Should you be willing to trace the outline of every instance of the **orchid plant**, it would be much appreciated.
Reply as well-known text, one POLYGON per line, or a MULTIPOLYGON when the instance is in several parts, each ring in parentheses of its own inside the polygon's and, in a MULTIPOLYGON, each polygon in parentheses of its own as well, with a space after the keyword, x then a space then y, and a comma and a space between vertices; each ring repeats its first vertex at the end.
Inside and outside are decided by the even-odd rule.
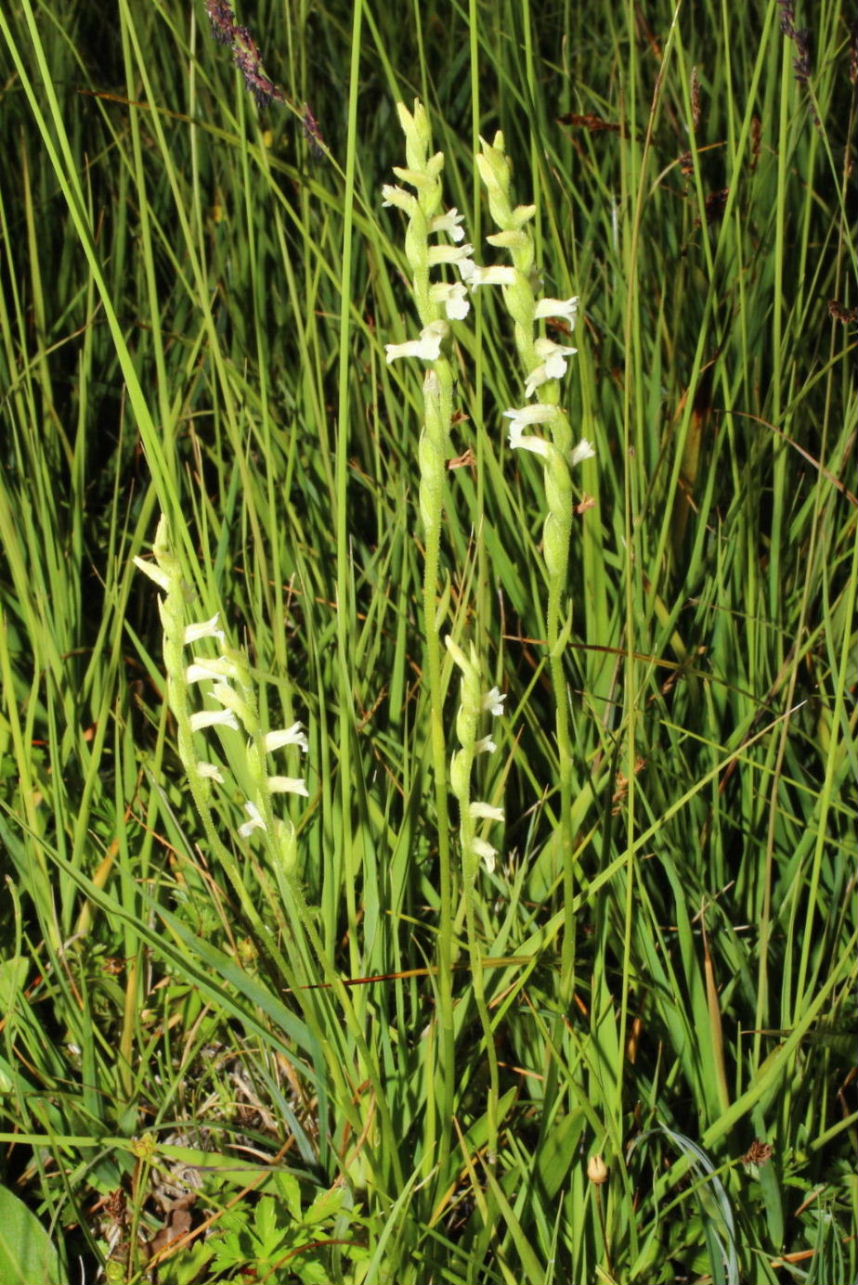
MULTIPOLYGON (((220 836, 221 827, 212 813, 212 786, 226 784, 224 764, 213 761, 211 749, 202 749, 213 732, 244 732, 245 742, 240 758, 246 795, 243 805, 247 818, 237 829, 237 837, 247 843, 257 831, 265 840, 269 864, 283 896, 288 889, 294 899, 297 883, 297 852, 294 826, 289 818, 278 814, 277 797, 287 794, 308 795, 305 779, 268 770, 271 756, 291 746, 303 753, 308 749, 307 737, 297 721, 287 728, 266 730, 262 723, 248 659, 244 652, 229 645, 218 615, 202 622, 186 623, 188 592, 182 577, 180 563, 172 547, 166 519, 161 516, 153 547, 154 563, 137 557, 134 564, 158 586, 163 596, 159 599, 168 705, 175 720, 177 748, 197 810, 213 849, 229 872, 235 868, 231 852, 220 836), (219 655, 206 657, 196 650, 206 639, 215 642, 219 655)), ((246 909, 253 910, 244 880, 234 878, 246 909)), ((258 865, 259 877, 266 878, 264 866, 258 865)))
MULTIPOLYGON (((535 244, 530 225, 537 211, 536 205, 512 205, 511 167, 500 131, 490 144, 483 139, 476 164, 486 190, 490 211, 499 230, 486 238, 490 246, 507 252, 512 262, 480 266, 473 259, 473 246, 465 242, 459 211, 441 211, 443 154, 432 154, 428 117, 419 101, 411 114, 399 103, 398 113, 406 138, 407 167, 394 170, 400 181, 415 188, 414 194, 397 185, 383 187, 384 204, 400 207, 409 217, 405 250, 412 273, 412 291, 422 327, 418 338, 386 346, 387 362, 411 356, 432 364, 424 378, 424 422, 420 446, 421 485, 420 505, 426 537, 425 624, 431 704, 440 728, 440 713, 437 639, 441 626, 434 609, 445 468, 451 456, 449 429, 452 412, 452 367, 444 352, 451 320, 464 321, 469 310, 468 294, 484 286, 498 286, 514 323, 514 338, 523 372, 523 405, 505 410, 510 449, 528 451, 542 458, 548 512, 544 521, 543 544, 548 582, 546 625, 548 659, 555 693, 557 742, 560 767, 560 839, 566 865, 566 903, 570 908, 574 892, 569 825, 573 785, 566 688, 562 658, 563 640, 569 629, 567 594, 574 503, 571 469, 594 455, 592 444, 584 438, 575 445, 568 417, 560 404, 560 383, 577 348, 539 333, 542 323, 553 318, 572 333, 577 318, 578 298, 538 298, 534 290, 535 244), (456 266, 462 280, 453 284, 431 281, 431 269, 447 264, 456 266), (443 231, 455 244, 435 246, 432 238, 443 231)), ((473 815, 464 809, 461 835, 465 864, 474 851, 473 815)), ((564 973, 572 977, 574 929, 571 918, 567 925, 564 973)), ((436 781, 444 783, 439 758, 442 727, 436 741, 436 781)), ((458 649, 453 653, 461 669, 465 655, 458 649)), ((439 796, 439 825, 447 815, 439 796)))
MULTIPOLYGON (((556 731, 560 765, 561 846, 566 857, 568 926, 564 959, 566 975, 574 973, 571 838, 567 833, 572 784, 567 705, 562 659, 573 504, 571 468, 594 454, 587 440, 574 445, 568 419, 560 404, 560 382, 576 349, 538 332, 545 319, 557 318, 571 334, 577 314, 578 299, 537 299, 532 285, 535 253, 530 227, 536 206, 512 206, 510 168, 499 133, 476 160, 499 231, 488 237, 490 246, 508 251, 512 264, 477 265, 457 210, 443 208, 443 153, 433 152, 426 110, 416 101, 413 112, 397 107, 406 142, 406 166, 394 169, 398 184, 383 187, 383 202, 407 214, 405 250, 420 328, 417 337, 386 344, 387 364, 410 358, 424 362, 419 504, 425 542, 423 616, 439 861, 439 1041, 437 1138, 428 1137, 424 1163, 445 1172, 456 1087, 452 980, 456 925, 465 917, 475 1000, 488 1052, 490 1084, 488 1111, 489 1157, 497 1154, 499 1074, 483 980, 483 944, 476 912, 476 885, 481 871, 493 878, 499 849, 488 837, 488 828, 505 820, 500 803, 472 798, 475 761, 497 747, 483 720, 502 714, 505 696, 483 682, 479 650, 445 636, 446 651, 461 675, 455 750, 448 759, 441 644, 446 608, 439 604, 440 551, 453 410, 454 367, 450 356, 452 327, 467 320, 474 291, 485 286, 499 286, 514 323, 515 341, 523 371, 523 405, 507 410, 509 447, 537 454, 543 463, 548 512, 544 523, 544 553, 548 578, 547 645, 556 701, 556 731), (448 793, 457 801, 460 868, 453 870, 448 793)), ((212 810, 212 787, 227 785, 223 757, 203 749, 212 733, 244 735, 243 749, 224 756, 239 767, 234 784, 242 787, 245 821, 236 827, 236 840, 248 846, 262 842, 253 867, 263 884, 273 875, 284 903, 289 899, 326 973, 335 978, 334 962, 326 958, 301 887, 294 825, 277 808, 282 795, 308 793, 304 778, 273 770, 270 757, 290 748, 306 753, 308 741, 299 723, 274 731, 263 727, 249 661, 242 651, 229 645, 218 615, 198 623, 186 622, 188 596, 163 517, 154 540, 154 564, 139 558, 135 563, 160 587, 168 704, 176 722, 178 751, 211 847, 220 857, 252 921, 258 919, 229 845, 222 840, 212 810), (216 656, 199 650, 205 642, 216 644, 216 656)), ((302 950, 290 960, 293 978, 301 969, 302 950)), ((350 1025, 356 1021, 343 991, 341 996, 350 1025)))
MULTIPOLYGON (((439 835, 441 923, 440 935, 442 1024, 449 1019, 449 929, 452 890, 447 833, 447 785, 458 802, 463 895, 474 974, 475 995, 489 1050, 493 1049, 490 1018, 485 1004, 472 897, 481 860, 490 875, 494 869, 497 849, 477 830, 478 820, 503 821, 502 808, 471 799, 471 771, 476 753, 496 748, 489 737, 478 737, 477 726, 483 710, 479 658, 473 645, 468 655, 451 637, 444 640, 463 677, 456 730, 460 742, 447 771, 438 639, 444 625, 437 608, 440 538, 446 472, 452 453, 449 432, 452 416, 453 369, 446 351, 452 322, 464 322, 470 309, 469 295, 483 286, 499 286, 514 323, 515 342, 523 370, 524 405, 506 410, 510 448, 529 451, 542 458, 548 511, 544 525, 544 553, 548 578, 547 647, 556 705, 556 732, 560 770, 560 832, 567 917, 562 970, 568 988, 574 971, 574 946, 572 837, 569 832, 572 792, 572 761, 563 660, 570 544, 574 507, 571 468, 595 454, 588 440, 574 445, 568 418, 560 405, 560 382, 576 347, 553 340, 538 329, 548 319, 557 319, 571 334, 577 317, 578 299, 537 298, 532 284, 536 248, 530 225, 537 206, 511 204, 511 168, 500 132, 491 144, 483 140, 476 162, 498 230, 486 239, 493 248, 508 251, 512 264, 477 265, 462 228, 462 215, 442 207, 443 153, 432 153, 429 120, 418 100, 411 113, 400 103, 397 108, 406 141, 406 166, 393 170, 400 183, 383 187, 384 204, 401 209, 408 217, 405 245, 414 300, 421 326, 418 338, 385 345, 387 362, 413 357, 429 364, 423 380, 423 425, 420 441, 420 508, 426 543, 424 570, 424 624, 439 835), (434 268, 454 266, 461 279, 452 283, 432 278, 434 268), (444 234, 452 244, 437 244, 437 235, 444 234)), ((497 1066, 491 1053, 492 1100, 497 1096, 497 1066)), ((503 697, 489 693, 493 713, 501 712, 503 697)), ((452 1075, 452 1052, 448 1046, 447 1081, 452 1075)), ((495 1136, 490 1107, 490 1135, 495 1136)))
POLYGON ((566 994, 571 995, 574 975, 575 931, 573 904, 575 884, 571 822, 574 771, 569 726, 567 687, 563 663, 564 641, 571 630, 571 608, 567 602, 570 550, 574 505, 571 469, 594 455, 592 444, 584 438, 575 445, 567 414, 560 405, 560 382, 576 349, 537 332, 539 324, 551 318, 562 322, 571 334, 577 318, 578 299, 537 298, 533 284, 535 245, 530 225, 536 213, 535 204, 512 206, 512 169, 500 131, 490 143, 483 139, 476 163, 488 197, 490 211, 499 231, 486 237, 490 246, 508 251, 512 265, 494 265, 479 272, 475 284, 500 284, 505 305, 513 320, 515 342, 524 376, 524 404, 502 412, 509 421, 508 442, 511 449, 528 451, 542 458, 547 512, 543 528, 543 550, 548 580, 546 623, 547 650, 555 701, 555 727, 559 767, 559 839, 563 862, 565 923, 560 982, 566 994))

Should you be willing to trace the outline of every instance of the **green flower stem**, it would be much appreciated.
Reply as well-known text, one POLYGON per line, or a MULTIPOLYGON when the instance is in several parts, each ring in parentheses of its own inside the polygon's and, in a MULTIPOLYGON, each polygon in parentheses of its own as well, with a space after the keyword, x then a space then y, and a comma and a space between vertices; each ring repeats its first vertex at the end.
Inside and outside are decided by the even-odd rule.
MULTIPOLYGON (((563 655, 571 624, 571 613, 567 623, 563 618, 563 601, 567 585, 572 506, 570 493, 568 508, 565 513, 550 510, 545 525, 545 546, 549 543, 549 522, 553 527, 551 533, 552 541, 563 554, 558 558, 559 568, 553 573, 549 570, 549 583, 546 628, 551 678, 555 702, 555 732, 557 741, 560 791, 560 821, 559 834, 563 867, 564 915, 564 933, 562 938, 560 992, 564 1002, 571 1003, 574 987, 576 939, 576 918, 573 907, 575 892, 575 865, 573 855, 572 810, 574 777, 572 747, 569 726, 568 694, 563 662, 563 655)), ((550 482, 546 475, 546 491, 550 482)))
MULTIPOLYGON (((445 1175, 450 1146, 454 1106, 455 1058, 452 992, 454 895, 451 860, 447 787, 447 752, 443 713, 444 695, 442 680, 438 591, 441 537, 452 403, 452 374, 448 360, 439 357, 424 379, 424 425, 420 442, 420 477, 419 502, 425 541, 423 589, 423 618, 430 711, 430 733, 437 820, 439 877, 439 925, 438 944, 441 1086, 438 1096, 440 1133, 438 1140, 439 1175, 445 1175)), ((427 1145, 427 1164, 431 1160, 433 1147, 427 1145)))
MULTIPOLYGON (((567 592, 573 507, 572 479, 565 457, 571 443, 571 433, 565 413, 559 411, 551 423, 553 449, 546 459, 544 477, 548 510, 543 531, 543 540, 548 578, 548 594, 546 626, 550 671, 555 703, 555 733, 557 742, 560 794, 560 814, 559 837, 563 867, 564 929, 561 948, 560 992, 564 1002, 571 1003, 574 987, 576 936, 576 918, 573 907, 576 888, 572 830, 573 760, 569 724, 568 687, 564 672, 563 657, 571 626, 571 608, 568 619, 564 619, 564 599, 567 592)), ((540 391, 549 405, 560 392, 556 380, 540 391)))
MULTIPOLYGON (((560 387, 557 380, 549 377, 538 384, 540 403, 559 408, 549 421, 552 440, 542 452, 548 513, 544 527, 544 546, 548 578, 546 626, 549 666, 555 702, 555 724, 560 784, 559 840, 563 865, 564 929, 561 952, 561 993, 567 1003, 571 1000, 574 987, 575 938, 573 837, 571 817, 574 777, 566 681, 562 659, 572 620, 564 618, 564 602, 568 581, 573 500, 568 460, 573 438, 566 415, 559 409, 560 387)), ((476 159, 486 189, 492 218, 502 231, 488 238, 490 243, 509 252, 515 271, 515 282, 503 285, 504 301, 513 319, 516 347, 528 378, 540 368, 541 356, 534 334, 537 305, 532 284, 535 251, 532 233, 526 226, 535 213, 534 205, 513 207, 511 200, 511 165, 505 152, 502 134, 497 133, 492 145, 481 139, 482 152, 476 159)))
MULTIPOLYGON (((480 744, 478 737, 483 712, 499 699, 494 692, 484 699, 477 651, 472 645, 469 657, 448 637, 445 643, 462 673, 460 702, 456 724, 460 747, 453 756, 450 769, 450 788, 458 803, 463 876, 462 885, 474 999, 483 1030, 489 1073, 489 1091, 487 1096, 488 1152, 491 1164, 496 1160, 498 1147, 498 1106, 500 1095, 499 1074, 493 1029, 485 995, 484 962, 476 915, 476 884, 481 858, 494 866, 495 851, 487 842, 478 838, 476 820, 480 816, 502 819, 501 811, 472 800, 471 791, 473 765, 480 744)), ((495 748, 490 744, 482 748, 495 748)))
MULTIPOLYGON (((447 1184, 455 1099, 455 1051, 452 992, 454 892, 451 861, 447 788, 447 754, 443 715, 444 692, 442 682, 438 588, 440 576, 440 547, 446 484, 446 463, 451 454, 449 430, 452 415, 453 379, 450 363, 440 351, 440 341, 447 331, 440 302, 432 296, 430 272, 433 263, 453 262, 464 253, 430 245, 430 236, 442 206, 441 173, 444 161, 442 153, 433 153, 429 119, 421 103, 415 102, 413 114, 400 103, 396 106, 406 142, 406 167, 393 169, 397 178, 415 189, 415 196, 400 187, 384 189, 387 201, 402 208, 408 216, 405 244, 416 308, 423 329, 421 341, 433 330, 438 341, 424 380, 424 421, 419 444, 419 507, 424 530, 425 548, 422 596, 426 678, 428 686, 431 753, 437 821, 439 877, 438 987, 440 1038, 439 1042, 440 1082, 434 1095, 438 1110, 427 1117, 424 1160, 427 1169, 437 1163, 439 1190, 447 1184)), ((410 346, 388 346, 388 360, 407 351, 410 346)))

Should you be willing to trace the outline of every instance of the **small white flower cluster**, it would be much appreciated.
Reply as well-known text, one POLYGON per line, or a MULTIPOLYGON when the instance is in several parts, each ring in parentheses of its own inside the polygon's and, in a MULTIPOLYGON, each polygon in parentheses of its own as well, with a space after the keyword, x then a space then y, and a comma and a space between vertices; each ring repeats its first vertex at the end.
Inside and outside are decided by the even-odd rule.
POLYGON ((482 861, 489 874, 495 869, 497 850, 485 837, 476 834, 476 821, 496 822, 504 820, 504 810, 487 802, 470 799, 472 766, 476 755, 494 753, 497 747, 490 735, 478 736, 479 724, 487 712, 496 718, 503 714, 505 697, 496 686, 485 692, 482 687, 478 654, 472 644, 469 656, 447 635, 444 642, 462 674, 460 703, 456 721, 457 733, 461 748, 453 754, 450 767, 450 789, 458 800, 460 811, 460 830, 465 871, 474 876, 478 862, 482 861))
MULTIPOLYGON (((463 216, 455 209, 440 213, 443 153, 429 154, 431 138, 426 110, 416 101, 413 115, 400 103, 397 108, 406 137, 409 166, 393 168, 398 179, 414 188, 416 195, 398 184, 382 186, 383 205, 399 207, 410 219, 406 243, 418 313, 423 324, 417 339, 384 346, 388 364, 401 357, 415 357, 427 362, 437 362, 452 320, 464 320, 471 306, 467 295, 482 286, 500 285, 517 328, 517 341, 527 372, 524 391, 529 400, 545 385, 564 378, 569 360, 578 349, 543 336, 532 338, 534 323, 551 318, 565 323, 570 332, 576 327, 578 297, 534 299, 530 276, 533 263, 533 238, 526 226, 537 211, 534 205, 512 207, 510 200, 511 170, 500 131, 491 145, 481 140, 482 153, 475 159, 488 194, 492 214, 501 231, 487 237, 489 244, 510 251, 513 265, 478 266, 473 259, 473 245, 464 244, 463 216), (455 283, 429 281, 429 269, 442 265, 455 265, 462 279, 455 283), (453 245, 428 245, 428 235, 446 233, 453 245)), ((509 446, 530 451, 550 462, 553 449, 559 450, 566 463, 574 465, 596 454, 590 442, 583 438, 572 450, 566 418, 551 397, 503 412, 510 419, 509 446), (552 433, 552 443, 524 432, 535 425, 547 425, 552 433)))
MULTIPOLYGON (((545 385, 564 377, 569 359, 578 351, 574 346, 558 343, 546 337, 532 338, 534 323, 549 318, 564 322, 571 333, 577 320, 578 299, 534 298, 531 281, 534 253, 533 237, 526 226, 537 211, 534 205, 512 207, 510 199, 511 167, 504 149, 503 135, 498 131, 491 145, 481 139, 482 153, 475 159, 488 194, 492 215, 501 231, 486 238, 491 245, 508 250, 513 260, 513 266, 497 265, 475 269, 470 277, 471 288, 491 284, 503 286, 505 303, 516 324, 516 340, 526 369, 525 396, 529 400, 545 385)), ((539 401, 503 413, 512 421, 509 431, 510 448, 529 450, 549 462, 556 447, 573 465, 595 454, 591 444, 584 439, 569 453, 565 441, 569 430, 563 413, 549 395, 539 401), (545 424, 552 430, 553 444, 524 432, 525 427, 545 424)))
MULTIPOLYGON (((540 403, 532 403, 521 408, 508 410, 503 413, 505 418, 512 420, 508 431, 510 449, 524 449, 540 456, 544 459, 549 459, 553 448, 551 444, 540 438, 524 433, 525 428, 534 424, 550 422, 557 413, 557 406, 540 403)), ((572 450, 569 462, 573 466, 595 455, 594 448, 588 440, 582 439, 572 450)))
POLYGON ((442 319, 430 323, 422 329, 418 339, 395 344, 385 344, 386 358, 388 364, 400 357, 415 357, 431 362, 437 360, 440 355, 442 342, 449 330, 447 324, 442 319))
MULTIPOLYGON (((528 450, 547 459, 550 453, 550 445, 544 439, 523 433, 525 428, 540 424, 552 425, 561 413, 556 404, 537 402, 504 411, 504 417, 511 420, 508 439, 510 448, 528 450)), ((545 337, 535 339, 533 347, 541 361, 530 370, 525 383, 525 395, 528 399, 546 382, 563 378, 569 357, 577 352, 576 347, 560 345, 545 337)), ((574 297, 564 301, 549 299, 538 301, 535 317, 549 317, 554 316, 565 319, 574 325, 578 299, 574 297)), ((569 463, 574 465, 594 456, 596 451, 587 439, 582 439, 571 452, 569 463)))
MULTIPOLYGON (((243 727, 251 738, 249 753, 257 730, 258 720, 247 684, 246 664, 243 659, 227 650, 223 631, 218 628, 219 616, 208 621, 186 627, 182 641, 186 646, 206 637, 213 637, 220 642, 222 653, 218 658, 193 658, 184 671, 185 682, 190 686, 208 680, 213 683, 207 694, 223 707, 218 710, 200 710, 190 716, 191 732, 198 732, 221 726, 237 730, 243 727)), ((263 752, 269 754, 288 745, 296 745, 305 753, 308 748, 308 742, 299 722, 290 727, 266 733, 259 733, 263 752)), ((272 775, 264 779, 269 794, 289 792, 309 796, 304 779, 272 775)), ((248 801, 245 805, 251 819, 239 828, 239 835, 246 836, 257 828, 265 828, 258 805, 248 801)), ((223 784, 223 775, 220 767, 198 759, 195 767, 200 775, 223 784)))
POLYGON ((422 105, 416 101, 413 114, 399 103, 397 109, 406 138, 407 167, 393 167, 396 178, 415 189, 416 195, 398 184, 387 184, 382 187, 383 206, 396 206, 408 215, 409 230, 406 240, 406 252, 413 275, 412 287, 422 327, 418 339, 385 346, 387 364, 401 357, 415 357, 431 362, 439 360, 442 342, 449 332, 449 322, 466 318, 470 309, 465 282, 474 269, 471 244, 464 243, 463 216, 454 208, 445 212, 441 210, 442 192, 440 177, 444 162, 443 152, 429 153, 431 138, 428 118, 422 105), (453 266, 459 271, 461 282, 430 281, 428 272, 441 266, 453 266), (453 244, 429 244, 429 236, 446 235, 453 244))
POLYGON ((304 779, 266 773, 265 757, 292 744, 306 753, 309 744, 300 724, 269 732, 262 732, 246 655, 228 647, 224 631, 219 626, 219 617, 184 626, 185 598, 179 564, 168 544, 166 522, 161 518, 154 543, 155 564, 136 558, 135 563, 166 595, 158 601, 164 633, 164 654, 170 706, 176 720, 179 755, 187 772, 198 808, 207 808, 211 783, 224 783, 223 768, 197 755, 194 734, 222 727, 245 732, 248 738, 246 758, 255 798, 244 803, 249 818, 237 831, 245 839, 256 829, 279 831, 281 824, 273 819, 271 797, 281 793, 309 794, 304 779), (190 712, 189 694, 194 685, 211 684, 204 693, 221 707, 190 712), (183 650, 209 638, 216 640, 221 654, 215 658, 193 655, 186 665, 183 650))

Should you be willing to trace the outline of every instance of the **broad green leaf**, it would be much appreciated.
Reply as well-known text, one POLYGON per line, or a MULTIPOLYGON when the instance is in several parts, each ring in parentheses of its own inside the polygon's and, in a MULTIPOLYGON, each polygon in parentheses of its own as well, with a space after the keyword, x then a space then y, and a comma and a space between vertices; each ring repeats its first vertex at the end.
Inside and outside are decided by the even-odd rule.
POLYGON ((0 1280, 5 1285, 67 1285, 67 1277, 61 1269, 56 1249, 41 1222, 17 1196, 6 1188, 0 1187, 0 1280))

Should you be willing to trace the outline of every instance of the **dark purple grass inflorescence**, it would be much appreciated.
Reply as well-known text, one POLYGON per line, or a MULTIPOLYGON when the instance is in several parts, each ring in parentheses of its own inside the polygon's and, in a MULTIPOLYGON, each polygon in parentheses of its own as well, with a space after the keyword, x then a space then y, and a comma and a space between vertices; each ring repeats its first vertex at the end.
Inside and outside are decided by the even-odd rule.
POLYGON ((780 24, 781 32, 790 39, 795 35, 795 8, 793 0, 778 0, 778 6, 780 10, 780 24))
POLYGON ((798 83, 807 84, 809 80, 812 64, 812 54, 811 33, 809 29, 795 27, 795 9, 793 0, 778 0, 780 11, 780 24, 781 32, 795 43, 797 55, 793 65, 798 83))
MULTIPOLYGON (((784 36, 794 42, 796 54, 793 64, 796 79, 799 84, 809 88, 813 61, 812 46, 812 34, 809 28, 797 28, 795 24, 795 8, 793 0, 777 0, 780 11, 780 29, 784 36)), ((820 122, 811 96, 811 108, 815 124, 819 126, 820 122)))
POLYGON ((794 38, 797 56, 794 60, 793 65, 797 80, 802 84, 806 85, 809 81, 812 67, 812 46, 810 29, 795 29, 794 38))
MULTIPOLYGON (((260 108, 266 107, 273 102, 288 102, 286 95, 268 75, 264 67, 260 50, 249 28, 238 22, 232 0, 205 0, 206 11, 211 24, 213 36, 218 42, 231 48, 234 63, 244 78, 246 86, 260 108)), ((326 146, 319 124, 309 105, 305 105, 302 112, 302 121, 305 135, 313 156, 319 158, 325 154, 326 146)))
POLYGON ((235 27, 235 15, 231 5, 223 0, 206 0, 206 7, 214 37, 221 44, 232 44, 235 27))
POLYGON ((325 142, 318 122, 309 105, 305 105, 303 115, 303 122, 304 130, 312 152, 315 157, 320 158, 324 155, 325 142))
POLYGON ((285 95, 268 76, 263 65, 260 51, 249 29, 237 22, 233 5, 227 0, 206 0, 206 8, 214 36, 218 42, 232 47, 234 63, 243 75, 247 87, 260 107, 268 106, 272 101, 286 102, 285 95))
POLYGON ((260 50, 247 27, 238 25, 233 28, 233 52, 235 64, 244 76, 246 85, 260 107, 267 106, 273 101, 285 101, 285 96, 267 75, 263 66, 260 50))

